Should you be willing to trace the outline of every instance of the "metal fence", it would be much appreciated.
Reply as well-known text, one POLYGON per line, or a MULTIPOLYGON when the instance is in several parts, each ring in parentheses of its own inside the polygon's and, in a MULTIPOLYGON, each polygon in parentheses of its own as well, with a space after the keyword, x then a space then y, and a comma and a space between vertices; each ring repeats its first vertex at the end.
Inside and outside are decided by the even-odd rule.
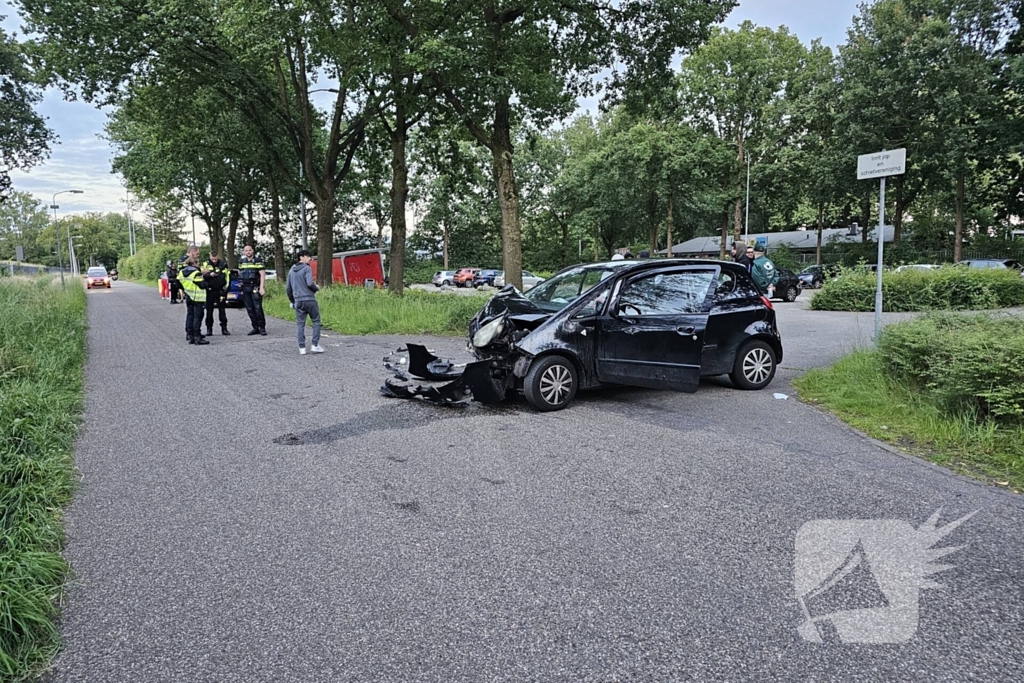
POLYGON ((39 275, 51 273, 58 274, 63 270, 65 274, 70 275, 72 271, 68 268, 63 269, 53 266, 48 266, 35 264, 31 264, 15 261, 0 260, 0 272, 5 275, 39 275))

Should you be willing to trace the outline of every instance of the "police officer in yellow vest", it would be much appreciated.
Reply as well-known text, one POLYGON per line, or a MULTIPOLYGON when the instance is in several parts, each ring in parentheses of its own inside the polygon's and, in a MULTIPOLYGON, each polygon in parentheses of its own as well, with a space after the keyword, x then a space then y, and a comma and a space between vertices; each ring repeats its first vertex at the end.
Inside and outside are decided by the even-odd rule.
POLYGON ((239 263, 239 270, 243 300, 253 328, 247 335, 268 335, 265 329, 266 323, 262 305, 262 299, 265 294, 265 267, 261 259, 256 257, 253 245, 247 244, 243 250, 243 256, 239 263))
POLYGON ((221 259, 215 251, 211 251, 210 258, 202 265, 203 279, 207 282, 206 293, 205 319, 206 329, 206 336, 212 336, 213 312, 215 308, 219 309, 219 319, 222 335, 226 336, 230 334, 227 327, 227 318, 225 308, 225 299, 230 277, 230 273, 227 263, 221 259))
POLYGON ((201 333, 201 326, 206 304, 206 290, 207 284, 198 263, 199 259, 199 247, 191 246, 187 252, 186 259, 179 269, 177 277, 182 286, 185 295, 186 311, 186 335, 189 344, 202 345, 210 344, 201 333))

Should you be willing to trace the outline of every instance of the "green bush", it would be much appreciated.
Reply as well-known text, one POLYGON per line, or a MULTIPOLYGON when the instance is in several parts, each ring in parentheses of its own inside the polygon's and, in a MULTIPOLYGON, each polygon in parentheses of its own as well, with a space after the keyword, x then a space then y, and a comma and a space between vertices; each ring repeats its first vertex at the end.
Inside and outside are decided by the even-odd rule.
MULTIPOLYGON (((166 272, 166 263, 170 260, 178 262, 188 246, 184 243, 170 245, 166 244, 152 244, 139 248, 134 256, 121 258, 118 262, 118 276, 130 280, 150 281, 159 279, 161 273, 166 272)), ((208 255, 208 246, 204 254, 208 255)))
MULTIPOLYGON (((982 310, 1020 305, 1024 305, 1024 278, 1014 271, 995 269, 977 269, 950 266, 932 270, 913 270, 883 273, 883 309, 888 312, 916 312, 940 310, 982 310)), ((814 310, 873 311, 876 285, 876 274, 856 269, 843 269, 839 276, 827 280, 824 287, 811 299, 810 306, 814 310)))
POLYGON ((978 315, 932 314, 913 321, 889 326, 884 330, 879 342, 879 350, 886 365, 895 375, 908 379, 923 391, 931 395, 950 413, 969 411, 1003 421, 1024 423, 1024 319, 1008 315, 978 315))
MULTIPOLYGON (((317 294, 323 325, 339 333, 352 335, 375 334, 418 334, 463 335, 467 333, 469 320, 481 309, 487 300, 486 296, 452 294, 407 290, 402 297, 397 297, 382 289, 370 289, 341 285, 335 285, 322 290, 317 294)), ((294 320, 294 314, 289 305, 283 284, 271 280, 267 284, 264 306, 267 313, 276 317, 294 320)))
POLYGON ((71 501, 73 486, 72 447, 82 406, 85 347, 85 288, 72 286, 63 291, 54 278, 26 279, 14 278, 0 282, 0 311, 4 312, 0 332, 0 541, 0 680, 20 680, 51 657, 59 642, 55 621, 58 603, 68 567, 60 552, 64 540, 61 510, 71 501))

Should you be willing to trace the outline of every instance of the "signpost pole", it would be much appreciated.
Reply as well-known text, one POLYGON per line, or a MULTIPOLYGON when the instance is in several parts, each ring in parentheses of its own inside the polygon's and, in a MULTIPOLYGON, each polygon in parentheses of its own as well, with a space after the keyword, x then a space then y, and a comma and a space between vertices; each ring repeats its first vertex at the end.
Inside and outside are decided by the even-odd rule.
POLYGON ((874 340, 877 344, 880 335, 882 324, 883 290, 882 292, 885 230, 885 185, 886 177, 892 175, 904 175, 906 167, 906 148, 901 148, 858 156, 857 173, 858 180, 880 178, 879 220, 877 232, 877 252, 874 333, 874 340))
POLYGON ((884 237, 884 231, 885 225, 884 221, 885 191, 885 177, 882 177, 880 183, 879 223, 877 234, 877 263, 874 326, 874 341, 878 342, 882 324, 882 312, 883 300, 882 296, 884 237))

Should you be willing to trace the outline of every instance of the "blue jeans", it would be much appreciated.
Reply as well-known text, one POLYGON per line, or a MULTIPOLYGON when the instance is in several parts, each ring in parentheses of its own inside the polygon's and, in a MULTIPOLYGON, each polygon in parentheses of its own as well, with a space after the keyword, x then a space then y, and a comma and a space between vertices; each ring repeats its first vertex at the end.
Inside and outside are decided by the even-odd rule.
POLYGON ((300 348, 305 348, 305 336, 304 331, 307 314, 311 320, 312 330, 312 346, 319 346, 321 327, 321 318, 318 304, 316 300, 302 300, 295 302, 295 310, 297 329, 297 339, 300 348))

